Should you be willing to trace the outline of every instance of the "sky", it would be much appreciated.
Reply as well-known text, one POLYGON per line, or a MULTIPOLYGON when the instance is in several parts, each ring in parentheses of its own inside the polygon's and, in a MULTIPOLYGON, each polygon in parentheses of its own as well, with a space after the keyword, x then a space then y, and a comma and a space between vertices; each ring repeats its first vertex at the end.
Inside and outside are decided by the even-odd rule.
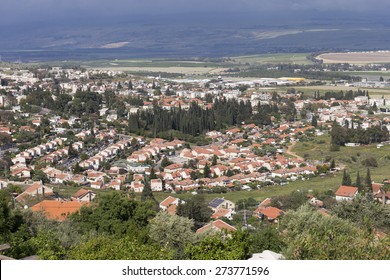
POLYGON ((205 13, 222 15, 227 14, 243 14, 247 13, 256 14, 307 12, 311 11, 324 12, 340 11, 352 14, 357 12, 378 13, 383 13, 390 10, 390 1, 386 0, 17 0, 2 0, 0 5, 1 11, 0 24, 7 25, 11 24, 46 23, 61 21, 78 20, 95 21, 98 19, 107 21, 121 19, 125 18, 162 15, 177 15, 181 14, 198 15, 205 13))

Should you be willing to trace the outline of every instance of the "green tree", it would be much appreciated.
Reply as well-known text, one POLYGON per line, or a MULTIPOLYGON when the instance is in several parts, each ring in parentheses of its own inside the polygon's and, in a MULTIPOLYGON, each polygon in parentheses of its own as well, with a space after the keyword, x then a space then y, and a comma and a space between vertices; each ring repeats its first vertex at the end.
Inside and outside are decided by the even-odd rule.
POLYGON ((35 181, 42 181, 42 183, 49 183, 50 181, 47 175, 41 170, 37 170, 33 172, 32 179, 35 181))
POLYGON ((209 221, 212 214, 212 211, 208 206, 204 196, 200 195, 198 195, 186 200, 185 204, 179 204, 177 208, 177 215, 188 218, 194 220, 194 228, 196 229, 201 227, 207 223, 209 221))
POLYGON ((314 114, 311 121, 311 125, 315 127, 317 127, 318 124, 317 119, 317 118, 314 114))
POLYGON ((344 168, 343 175, 343 176, 341 184, 345 186, 351 186, 352 184, 352 182, 350 176, 344 168))
POLYGON ((161 247, 156 244, 150 244, 141 242, 132 236, 126 236, 119 238, 116 236, 111 236, 99 235, 88 238, 88 241, 73 246, 67 255, 67 259, 80 260, 167 260, 172 259, 172 253, 161 247))
POLYGON ((213 166, 217 165, 218 157, 219 156, 213 155, 212 162, 211 166, 212 165, 213 166))
POLYGON ((364 182, 365 191, 370 192, 371 190, 372 181, 370 173, 370 169, 368 167, 367 170, 366 176, 364 181, 365 183, 364 182))
POLYGON ((151 188, 150 181, 147 177, 143 182, 144 183, 144 187, 141 194, 141 201, 144 201, 151 200, 155 202, 156 202, 156 199, 155 199, 151 188))
POLYGON ((130 199, 126 194, 117 192, 112 192, 105 194, 99 194, 95 199, 97 203, 92 207, 82 207, 79 214, 75 213, 69 217, 75 224, 76 229, 82 234, 86 234, 90 232, 94 232, 108 234, 110 235, 123 236, 127 234, 133 235, 141 239, 145 237, 147 231, 146 227, 150 218, 154 217, 155 213, 154 208, 155 205, 153 201, 139 202, 130 199))
POLYGON ((209 166, 206 162, 206 166, 205 164, 203 171, 203 174, 205 178, 210 178, 211 174, 211 171, 209 166))
POLYGON ((250 250, 251 254, 264 252, 262 251, 266 250, 270 250, 276 252, 280 252, 284 249, 286 245, 283 240, 282 236, 279 232, 277 228, 271 225, 266 225, 261 227, 250 233, 249 238, 250 250))
POLYGON ((303 260, 310 259, 315 260, 372 259, 389 259, 390 253, 388 249, 390 239, 386 238, 378 240, 372 235, 367 235, 366 231, 360 229, 350 222, 337 217, 323 215, 309 206, 305 206, 295 211, 291 211, 283 218, 282 229, 285 232, 284 237, 287 247, 282 254, 288 259, 303 260))
POLYGON ((246 260, 249 256, 249 250, 248 233, 245 231, 241 231, 239 230, 232 233, 230 237, 223 238, 222 236, 217 234, 215 235, 205 237, 200 243, 196 245, 190 244, 186 247, 185 252, 188 259, 193 260, 246 260))
POLYGON ((358 188, 360 192, 361 190, 362 192, 363 186, 360 175, 359 170, 357 173, 356 180, 354 186, 358 188))
POLYGON ((345 201, 337 203, 338 204, 333 207, 332 212, 342 219, 346 219, 356 224, 363 230, 367 231, 371 233, 376 229, 377 229, 386 233, 390 233, 390 209, 384 205, 377 203, 372 197, 359 195, 351 201, 345 201))
POLYGON ((330 165, 330 169, 332 169, 336 168, 335 160, 333 158, 330 165))
POLYGON ((179 259, 184 257, 184 249, 186 245, 195 241, 195 233, 192 232, 191 229, 194 225, 193 221, 185 217, 170 214, 166 211, 160 211, 150 222, 150 228, 149 235, 151 239, 158 243, 169 251, 175 252, 175 258, 179 258, 179 259))

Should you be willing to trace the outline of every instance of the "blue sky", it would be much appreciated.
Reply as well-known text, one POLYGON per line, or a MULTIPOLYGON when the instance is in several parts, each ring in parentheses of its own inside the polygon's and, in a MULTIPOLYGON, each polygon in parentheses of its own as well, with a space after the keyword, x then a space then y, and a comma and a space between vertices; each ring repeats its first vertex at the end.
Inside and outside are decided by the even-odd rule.
POLYGON ((0 5, 1 11, 0 24, 39 22, 44 23, 58 20, 85 19, 97 20, 97 17, 107 20, 130 17, 135 16, 184 14, 216 13, 220 15, 233 13, 244 14, 248 12, 253 13, 265 14, 270 12, 281 13, 288 13, 300 11, 308 11, 331 12, 337 10, 352 13, 357 12, 384 13, 390 10, 390 1, 386 0, 265 0, 155 0, 16 0, 2 0, 0 5))

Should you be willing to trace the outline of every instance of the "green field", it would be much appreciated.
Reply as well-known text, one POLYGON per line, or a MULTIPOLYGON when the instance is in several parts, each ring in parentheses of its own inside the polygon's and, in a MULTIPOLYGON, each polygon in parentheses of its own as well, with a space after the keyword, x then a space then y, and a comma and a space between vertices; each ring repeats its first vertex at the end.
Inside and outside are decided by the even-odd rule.
POLYGON ((323 136, 315 138, 319 141, 313 142, 298 142, 292 151, 309 160, 321 160, 325 161, 328 157, 335 159, 336 165, 341 167, 345 167, 350 174, 353 182, 355 180, 357 171, 359 171, 361 176, 365 176, 367 168, 360 162, 369 157, 374 157, 378 163, 378 167, 374 168, 370 168, 372 181, 381 182, 385 178, 389 178, 390 174, 389 166, 390 164, 390 145, 386 145, 383 147, 378 149, 376 144, 367 145, 363 145, 359 147, 341 147, 339 152, 331 152, 329 148, 330 146, 330 136, 323 136), (325 143, 318 144, 323 141, 325 143))
POLYGON ((235 63, 236 62, 243 64, 247 63, 252 64, 277 64, 281 63, 302 64, 312 64, 312 62, 311 61, 307 59, 308 53, 279 53, 275 54, 268 54, 256 55, 246 56, 232 57, 235 63))

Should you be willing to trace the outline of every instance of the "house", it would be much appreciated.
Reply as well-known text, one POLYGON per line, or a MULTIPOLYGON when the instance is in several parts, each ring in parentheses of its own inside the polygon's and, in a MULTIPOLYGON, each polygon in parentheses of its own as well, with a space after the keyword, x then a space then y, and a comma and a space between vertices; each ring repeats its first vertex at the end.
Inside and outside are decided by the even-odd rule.
POLYGON ((160 201, 159 207, 163 210, 167 210, 173 205, 177 206, 178 205, 182 203, 184 203, 185 202, 177 198, 170 196, 169 196, 166 198, 161 202, 160 201))
POLYGON ((259 215, 260 211, 271 205, 271 199, 269 198, 267 198, 263 200, 258 206, 254 212, 254 214, 257 218, 259 215))
POLYGON ((139 193, 141 193, 142 192, 144 188, 144 184, 140 182, 136 181, 133 181, 131 184, 131 188, 134 192, 139 193))
POLYGON ((223 198, 216 198, 212 200, 208 205, 214 212, 216 212, 220 209, 222 208, 227 209, 233 210, 235 209, 235 205, 232 201, 226 200, 223 198))
POLYGON ((26 179, 27 178, 31 178, 31 174, 30 170, 26 167, 22 167, 24 168, 17 169, 12 171, 11 174, 12 176, 16 176, 17 177, 26 179))
POLYGON ((8 184, 8 182, 3 180, 0 180, 0 189, 6 188, 8 184))
POLYGON ((345 186, 341 185, 335 193, 335 197, 337 201, 350 200, 352 200, 358 193, 358 189, 357 187, 349 186, 345 186))
POLYGON ((50 196, 54 194, 53 189, 43 185, 42 182, 35 182, 22 193, 15 198, 17 202, 23 203, 27 200, 26 199, 33 197, 38 197, 38 196, 42 197, 46 197, 50 196))
POLYGON ((272 222, 277 223, 280 216, 285 214, 285 212, 275 207, 270 206, 259 210, 258 216, 260 220, 267 220, 270 222, 272 222))
POLYGON ((113 180, 109 183, 108 187, 119 191, 121 189, 122 181, 119 179, 115 179, 113 180))
POLYGON ((95 194, 92 190, 87 190, 82 188, 74 194, 71 198, 72 201, 78 201, 89 202, 93 200, 96 196, 96 192, 95 194))
POLYGON ((229 232, 236 231, 236 228, 223 221, 219 219, 216 220, 211 222, 200 228, 195 232, 198 233, 203 233, 209 231, 224 231, 224 230, 229 232))
POLYGON ((91 182, 90 187, 96 189, 102 189, 104 186, 104 181, 102 180, 98 180, 91 182))
POLYGON ((161 179, 152 179, 151 182, 151 187, 152 191, 162 191, 163 189, 163 187, 161 179))
POLYGON ((233 213, 232 209, 219 208, 214 214, 212 214, 211 218, 214 219, 219 219, 223 217, 224 217, 230 220, 232 219, 232 215, 233 213))
POLYGON ((81 207, 89 204, 88 202, 72 201, 59 201, 49 200, 45 200, 39 203, 38 203, 31 207, 32 212, 41 212, 49 219, 53 220, 64 221, 69 215, 80 211, 81 207))
POLYGON ((26 163, 26 157, 22 156, 16 156, 16 157, 11 159, 11 162, 12 160, 13 164, 17 164, 20 163, 25 165, 26 163))

